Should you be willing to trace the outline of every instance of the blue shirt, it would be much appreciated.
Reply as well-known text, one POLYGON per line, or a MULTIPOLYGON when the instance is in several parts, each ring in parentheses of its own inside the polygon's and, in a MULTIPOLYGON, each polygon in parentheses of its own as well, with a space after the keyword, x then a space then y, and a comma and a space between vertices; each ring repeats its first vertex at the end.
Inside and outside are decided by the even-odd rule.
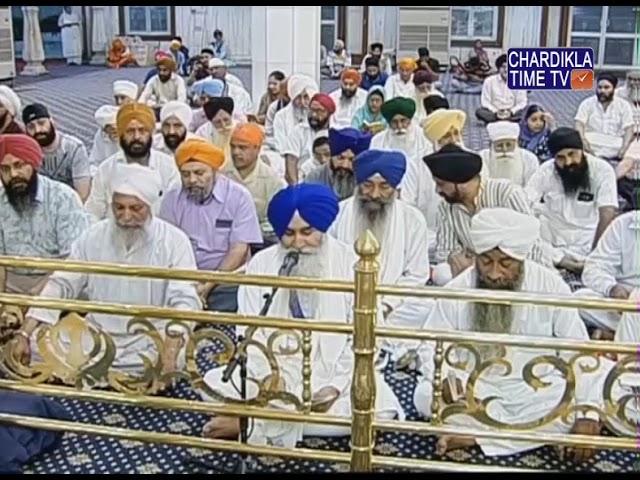
POLYGON ((362 76, 361 84, 361 88, 368 91, 372 86, 377 85, 384 86, 388 77, 387 74, 381 72, 377 77, 373 78, 369 77, 365 72, 362 76))

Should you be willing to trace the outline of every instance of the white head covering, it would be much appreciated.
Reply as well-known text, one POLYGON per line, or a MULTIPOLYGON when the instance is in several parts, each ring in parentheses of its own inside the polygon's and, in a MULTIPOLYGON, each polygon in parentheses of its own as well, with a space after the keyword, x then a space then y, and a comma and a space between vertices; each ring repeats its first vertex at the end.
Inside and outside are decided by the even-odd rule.
POLYGON ((160 123, 164 122, 168 117, 174 116, 179 119, 182 124, 188 129, 192 119, 193 113, 191 109, 188 105, 183 102, 177 101, 168 101, 162 108, 160 112, 160 123))
POLYGON ((97 109, 94 115, 96 122, 101 128, 105 128, 108 125, 114 125, 115 127, 117 114, 119 107, 112 105, 103 105, 97 109))
POLYGON ((159 173, 155 170, 149 168, 136 163, 118 164, 115 169, 111 182, 111 188, 113 193, 135 196, 151 207, 159 201, 162 191, 162 182, 159 173))
POLYGON ((20 99, 16 93, 9 87, 5 85, 0 85, 0 102, 12 115, 14 118, 21 110, 21 103, 20 99))
POLYGON ((471 219, 470 238, 476 254, 482 254, 497 247, 508 256, 520 261, 524 260, 540 235, 540 223, 534 216, 523 214, 507 208, 484 208, 471 219))
POLYGON ((288 95, 291 100, 295 99, 298 96, 306 91, 309 96, 315 95, 319 90, 317 83, 310 77, 306 75, 302 74, 294 74, 289 78, 287 86, 288 95))
POLYGON ((226 63, 222 59, 218 58, 214 58, 210 59, 208 64, 209 68, 226 67, 226 63))
POLYGON ((118 80, 113 83, 113 95, 121 95, 126 96, 132 99, 137 99, 138 93, 138 86, 133 82, 126 80, 118 80))
POLYGON ((520 132, 520 128, 518 124, 513 122, 505 121, 497 121, 487 125, 487 130, 490 140, 493 142, 504 139, 518 139, 520 132))

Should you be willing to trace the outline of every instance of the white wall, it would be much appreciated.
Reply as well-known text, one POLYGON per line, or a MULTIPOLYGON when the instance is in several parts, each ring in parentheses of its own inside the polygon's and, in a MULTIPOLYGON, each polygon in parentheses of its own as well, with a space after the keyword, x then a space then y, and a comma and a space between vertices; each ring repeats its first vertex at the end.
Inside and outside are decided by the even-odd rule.
POLYGON ((383 42, 385 50, 395 50, 397 47, 399 7, 395 6, 369 6, 368 43, 383 42))
POLYGON ((366 46, 363 46, 362 37, 364 14, 364 6, 347 6, 347 34, 346 45, 347 51, 353 54, 359 54, 366 51, 366 46))
POLYGON ((548 16, 547 33, 547 47, 557 47, 561 46, 559 36, 560 30, 561 12, 562 6, 549 6, 548 16))
POLYGON ((524 47, 540 47, 540 32, 542 16, 542 6, 507 6, 505 9, 505 23, 503 47, 505 51, 509 48, 524 47))

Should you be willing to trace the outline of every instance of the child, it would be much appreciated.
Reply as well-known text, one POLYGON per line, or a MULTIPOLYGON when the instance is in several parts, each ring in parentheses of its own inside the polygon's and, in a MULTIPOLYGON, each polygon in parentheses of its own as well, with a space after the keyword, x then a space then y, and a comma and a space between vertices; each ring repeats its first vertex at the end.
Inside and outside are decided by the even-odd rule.
POLYGON ((541 107, 535 104, 529 106, 520 122, 520 127, 519 146, 534 153, 538 158, 541 164, 552 157, 548 147, 548 137, 550 133, 553 120, 553 117, 541 107))

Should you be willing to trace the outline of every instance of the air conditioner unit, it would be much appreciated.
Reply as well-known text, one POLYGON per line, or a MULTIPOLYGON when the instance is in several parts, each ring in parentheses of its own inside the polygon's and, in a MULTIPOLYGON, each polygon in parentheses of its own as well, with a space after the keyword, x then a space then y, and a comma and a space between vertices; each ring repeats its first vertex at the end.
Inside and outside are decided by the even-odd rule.
POLYGON ((407 56, 417 59, 417 49, 426 46, 430 51, 430 56, 439 60, 441 64, 448 64, 450 31, 451 6, 400 6, 399 10, 397 59, 407 56))
POLYGON ((0 81, 9 81, 12 83, 16 75, 15 56, 13 40, 12 19, 11 6, 0 6, 0 81))

